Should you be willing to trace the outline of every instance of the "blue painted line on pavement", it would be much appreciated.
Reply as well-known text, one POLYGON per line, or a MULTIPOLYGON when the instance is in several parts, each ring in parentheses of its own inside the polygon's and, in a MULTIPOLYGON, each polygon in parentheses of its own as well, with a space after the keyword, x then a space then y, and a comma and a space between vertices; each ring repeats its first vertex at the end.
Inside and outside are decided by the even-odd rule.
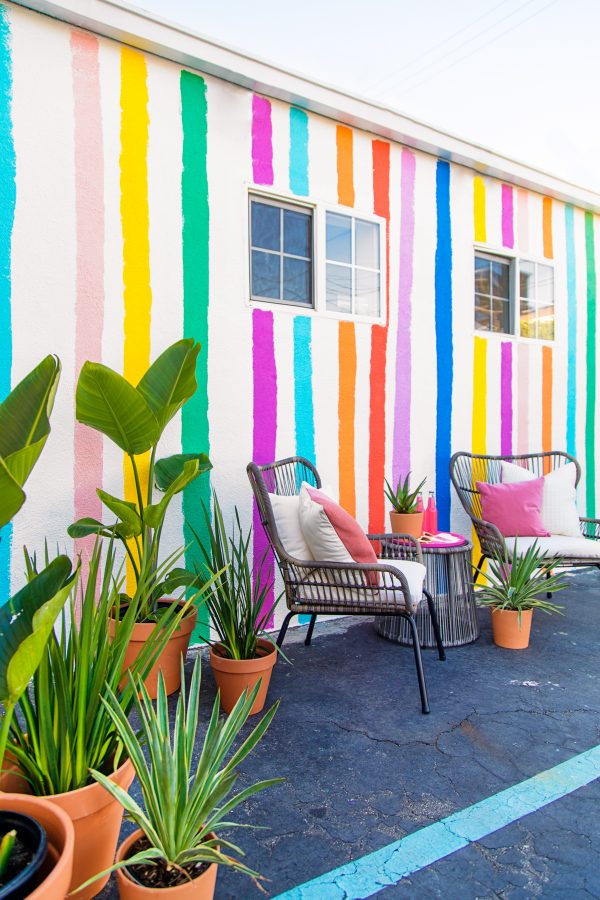
POLYGON ((278 895, 274 900, 361 900, 372 896, 385 888, 449 855, 592 782, 600 776, 600 745, 570 759, 424 828, 382 848, 278 895))

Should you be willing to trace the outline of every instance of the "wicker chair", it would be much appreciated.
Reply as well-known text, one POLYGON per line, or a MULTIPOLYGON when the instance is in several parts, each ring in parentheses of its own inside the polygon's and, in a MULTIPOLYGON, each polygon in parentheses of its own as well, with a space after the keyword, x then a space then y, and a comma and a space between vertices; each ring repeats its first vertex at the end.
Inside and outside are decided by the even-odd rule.
MULTIPOLYGON (((262 466, 250 463, 247 470, 263 525, 282 574, 288 611, 277 638, 277 646, 282 645, 291 617, 300 614, 311 614, 305 645, 310 645, 317 615, 368 615, 403 616, 410 624, 413 648, 423 713, 429 713, 429 707, 418 636, 414 615, 418 604, 412 597, 405 575, 391 563, 367 564, 300 560, 289 555, 281 542, 277 529, 269 494, 297 495, 304 481, 320 489, 321 480, 317 471, 309 461, 300 457, 293 457, 262 466)), ((422 562, 421 550, 415 539, 408 536, 368 535, 379 558, 422 562)), ((431 595, 423 590, 430 613, 440 660, 446 659, 431 595)))
MULTIPOLYGON (((581 466, 575 458, 561 450, 542 453, 506 456, 493 456, 458 452, 453 455, 450 462, 450 478, 463 507, 471 519, 481 546, 481 557, 476 569, 480 569, 484 559, 492 557, 495 551, 502 548, 504 540, 496 526, 482 519, 480 494, 476 488, 476 482, 498 483, 501 479, 501 462, 506 461, 521 465, 538 477, 572 462, 576 466, 576 486, 581 478, 581 466)), ((582 555, 572 556, 559 552, 563 558, 565 566, 600 566, 600 544, 582 545, 582 555)), ((581 517, 581 536, 591 541, 600 541, 600 520, 581 517)), ((544 538, 540 538, 540 544, 543 548, 544 538)))

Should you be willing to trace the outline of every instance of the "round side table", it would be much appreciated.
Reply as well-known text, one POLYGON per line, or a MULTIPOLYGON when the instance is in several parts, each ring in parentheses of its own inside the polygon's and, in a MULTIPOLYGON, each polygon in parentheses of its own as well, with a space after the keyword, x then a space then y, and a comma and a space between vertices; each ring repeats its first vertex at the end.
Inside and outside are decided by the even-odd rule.
MULTIPOLYGON (((425 587, 432 596, 438 618, 442 640, 445 647, 461 646, 475 641, 480 634, 472 582, 471 554, 472 544, 466 543, 460 546, 435 548, 422 545, 423 561, 426 567, 425 587)), ((381 635, 400 644, 412 645, 409 623, 401 616, 379 616, 375 622, 376 628, 381 635)), ((422 599, 415 617, 421 646, 425 648, 435 648, 436 644, 426 601, 422 599)))

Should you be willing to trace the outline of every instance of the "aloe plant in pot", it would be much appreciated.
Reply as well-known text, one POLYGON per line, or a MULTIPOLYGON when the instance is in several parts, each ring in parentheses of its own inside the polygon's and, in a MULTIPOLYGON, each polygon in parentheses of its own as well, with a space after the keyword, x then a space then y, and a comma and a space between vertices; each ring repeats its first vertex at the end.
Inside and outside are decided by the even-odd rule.
POLYGON ((529 645, 533 611, 537 609, 548 614, 562 612, 560 607, 541 598, 544 593, 554 593, 567 587, 567 581, 559 575, 552 574, 552 570, 563 562, 559 556, 546 556, 536 540, 523 554, 519 552, 517 538, 510 553, 505 541, 489 561, 487 571, 477 570, 487 582, 476 594, 478 602, 491 608, 493 634, 496 645, 508 649, 526 649, 529 645))
MULTIPOLYGON (((104 434, 125 453, 133 487, 133 495, 122 500, 98 488, 98 497, 117 520, 115 524, 106 524, 90 517, 82 518, 68 528, 70 536, 76 538, 94 534, 117 539, 123 544, 131 571, 130 588, 124 605, 135 608, 136 626, 125 662, 128 667, 159 622, 161 607, 172 605, 169 593, 186 583, 184 570, 175 566, 175 559, 166 567, 160 562, 160 542, 167 512, 172 498, 212 466, 205 453, 177 454, 157 460, 158 444, 169 422, 197 390, 196 361, 201 346, 192 339, 184 339, 173 344, 158 357, 135 386, 118 373, 98 363, 86 361, 79 376, 76 394, 76 414, 78 421, 104 434), (155 486, 163 495, 154 503, 155 486)), ((159 661, 148 677, 148 689, 155 697, 159 667, 165 672, 168 694, 179 688, 179 657, 187 651, 197 614, 192 603, 183 607, 183 617, 159 661)))
POLYGON ((143 807, 100 772, 93 772, 94 777, 124 806, 128 816, 139 826, 121 845, 111 871, 117 870, 120 897, 124 900, 141 900, 152 897, 209 900, 213 895, 219 864, 232 867, 256 879, 260 876, 241 861, 242 851, 223 837, 221 830, 235 825, 228 820, 230 812, 254 794, 282 781, 278 777, 252 784, 231 796, 238 776, 237 768, 263 737, 277 709, 277 702, 237 748, 233 749, 256 697, 257 689, 243 695, 225 720, 220 719, 218 698, 215 702, 201 750, 195 765, 193 759, 198 730, 201 660, 196 657, 188 694, 183 677, 172 729, 170 725, 164 680, 160 675, 156 710, 142 683, 137 681, 136 702, 140 724, 140 736, 128 720, 115 696, 104 701, 138 776, 143 800, 143 807), (142 743, 148 750, 148 757, 143 754, 142 743))
POLYGON ((421 536, 423 529, 423 512, 417 509, 418 497, 427 479, 422 480, 415 490, 411 490, 409 485, 411 472, 409 472, 403 481, 399 478, 395 491, 386 478, 385 485, 385 493, 392 506, 390 513, 390 520, 392 533, 413 535, 416 539, 421 536))

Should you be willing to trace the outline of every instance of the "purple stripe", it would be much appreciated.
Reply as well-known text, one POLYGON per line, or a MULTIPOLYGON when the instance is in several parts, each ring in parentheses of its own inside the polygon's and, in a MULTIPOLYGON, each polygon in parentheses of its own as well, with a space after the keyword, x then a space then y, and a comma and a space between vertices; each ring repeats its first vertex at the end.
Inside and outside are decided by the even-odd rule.
POLYGON ((513 223, 514 219, 513 210, 513 190, 511 186, 502 183, 502 240, 503 246, 510 248, 514 248, 514 228, 513 223))
MULTIPOLYGON (((272 312, 255 309, 253 315, 253 460, 258 466, 275 461, 277 418, 277 378, 274 349, 273 316, 272 312)), ((274 581, 274 560, 255 502, 253 513, 254 538, 253 549, 254 570, 257 574, 264 559, 261 579, 274 581)), ((272 588, 264 604, 270 611, 274 601, 274 592, 272 588)), ((273 624, 271 615, 269 625, 273 624)))
POLYGON ((273 165, 271 107, 271 101, 253 94, 252 105, 252 151, 253 179, 256 184, 272 185, 274 180, 273 171, 273 165))
POLYGON ((396 341, 396 384, 392 474, 395 485, 402 474, 404 477, 410 469, 410 450, 411 436, 410 429, 411 407, 411 303, 413 280, 414 218, 415 155, 407 149, 402 150, 399 276, 398 305, 398 317, 396 341))
POLYGON ((501 451, 502 455, 512 455, 512 421, 513 417, 512 402, 512 342, 503 342, 501 345, 501 451))

